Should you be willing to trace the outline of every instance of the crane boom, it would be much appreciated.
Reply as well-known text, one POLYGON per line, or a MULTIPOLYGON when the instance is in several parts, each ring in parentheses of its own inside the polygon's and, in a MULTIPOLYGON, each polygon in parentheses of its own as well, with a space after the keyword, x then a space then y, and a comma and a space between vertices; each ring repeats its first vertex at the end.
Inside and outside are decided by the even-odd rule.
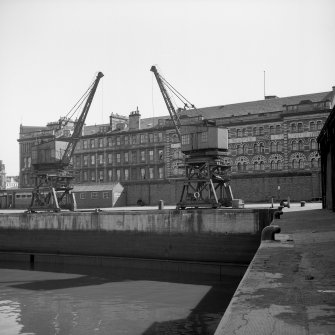
POLYGON ((175 109, 173 105, 169 94, 166 88, 161 76, 158 72, 157 68, 153 65, 150 70, 154 73, 156 79, 159 87, 164 99, 166 105, 175 128, 180 141, 180 143, 182 139, 181 136, 181 123, 178 114, 175 109))
POLYGON ((72 156, 76 146, 80 138, 85 121, 92 102, 97 88, 99 83, 100 79, 104 76, 102 72, 99 72, 93 84, 83 109, 82 113, 81 113, 79 118, 76 122, 72 135, 62 158, 62 165, 66 166, 69 165, 72 156))

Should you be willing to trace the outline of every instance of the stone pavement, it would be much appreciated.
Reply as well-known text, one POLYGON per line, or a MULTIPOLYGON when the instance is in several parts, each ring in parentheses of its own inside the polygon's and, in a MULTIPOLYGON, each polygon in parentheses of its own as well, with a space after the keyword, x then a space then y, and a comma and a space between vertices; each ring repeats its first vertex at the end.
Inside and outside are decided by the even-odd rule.
POLYGON ((240 284, 214 335, 241 334, 255 334, 259 335, 278 334, 335 334, 335 213, 321 209, 321 205, 318 204, 319 209, 313 204, 306 203, 306 207, 298 207, 298 205, 284 209, 284 213, 279 220, 275 220, 271 225, 280 225, 281 233, 275 235, 276 241, 263 241, 240 284))

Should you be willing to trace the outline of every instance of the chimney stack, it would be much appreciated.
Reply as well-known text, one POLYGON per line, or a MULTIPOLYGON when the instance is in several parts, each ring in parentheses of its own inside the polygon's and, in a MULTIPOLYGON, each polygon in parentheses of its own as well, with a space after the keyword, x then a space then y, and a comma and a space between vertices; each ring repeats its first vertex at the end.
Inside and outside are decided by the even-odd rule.
POLYGON ((129 116, 129 130, 136 130, 140 129, 140 118, 141 116, 139 112, 138 107, 137 107, 136 111, 131 112, 129 116))

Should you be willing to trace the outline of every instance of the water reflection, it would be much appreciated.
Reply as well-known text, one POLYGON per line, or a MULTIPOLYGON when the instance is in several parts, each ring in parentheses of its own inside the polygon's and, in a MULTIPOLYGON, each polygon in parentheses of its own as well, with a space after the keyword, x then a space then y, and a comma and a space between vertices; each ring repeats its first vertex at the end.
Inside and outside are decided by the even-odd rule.
POLYGON ((28 268, 18 268, 17 264, 2 264, 0 271, 0 334, 32 334, 36 335, 57 334, 76 334, 80 335, 95 334, 213 334, 230 299, 241 278, 228 276, 218 281, 203 275, 154 272, 125 269, 111 269, 77 266, 53 266, 40 265, 33 271, 28 268))

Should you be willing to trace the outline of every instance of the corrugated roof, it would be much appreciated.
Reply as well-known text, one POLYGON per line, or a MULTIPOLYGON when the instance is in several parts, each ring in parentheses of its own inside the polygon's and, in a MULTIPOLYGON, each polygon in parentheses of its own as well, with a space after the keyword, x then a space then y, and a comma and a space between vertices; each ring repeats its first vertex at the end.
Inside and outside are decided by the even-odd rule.
POLYGON ((90 192, 107 191, 111 191, 118 185, 122 187, 121 184, 117 183, 110 183, 108 184, 98 184, 80 185, 74 185, 73 191, 76 192, 90 192))
POLYGON ((243 115, 251 114, 266 113, 281 111, 284 109, 283 105, 291 105, 298 104, 304 100, 310 100, 312 103, 324 101, 332 99, 333 93, 332 91, 328 92, 301 95, 288 97, 267 99, 263 100, 240 103, 209 107, 202 108, 198 108, 197 111, 193 110, 183 111, 181 115, 194 116, 197 114, 203 115, 204 117, 211 118, 220 118, 243 115))

